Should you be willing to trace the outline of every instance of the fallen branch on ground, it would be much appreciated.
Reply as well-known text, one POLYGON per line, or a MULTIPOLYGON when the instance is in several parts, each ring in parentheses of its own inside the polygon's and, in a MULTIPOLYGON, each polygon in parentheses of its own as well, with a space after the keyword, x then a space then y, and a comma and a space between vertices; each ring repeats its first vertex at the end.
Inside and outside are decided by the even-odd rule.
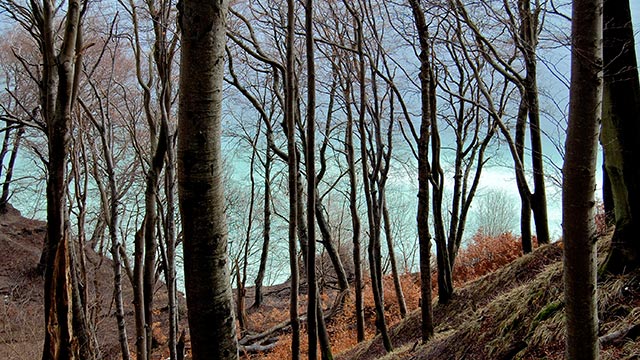
MULTIPOLYGON (((256 344, 261 344, 265 338, 272 338, 276 334, 286 330, 290 327, 291 323, 290 319, 280 323, 261 333, 245 336, 239 340, 239 344, 243 347, 250 347, 256 344)), ((324 311, 324 318, 326 322, 332 317, 342 310, 345 297, 350 293, 347 291, 343 291, 337 295, 331 307, 324 311)), ((304 314, 299 317, 300 322, 303 323, 307 320, 306 314, 304 314)))
POLYGON ((631 325, 623 329, 604 335, 599 338, 599 341, 602 346, 608 345, 622 340, 628 338, 634 340, 640 336, 640 323, 631 325))

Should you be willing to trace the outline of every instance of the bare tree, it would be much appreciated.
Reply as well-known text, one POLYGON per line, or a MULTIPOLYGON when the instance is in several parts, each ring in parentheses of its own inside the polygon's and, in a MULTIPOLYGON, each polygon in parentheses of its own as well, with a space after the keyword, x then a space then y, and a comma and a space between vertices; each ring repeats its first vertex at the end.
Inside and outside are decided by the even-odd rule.
POLYGON ((178 5, 178 23, 182 32, 181 43, 178 157, 178 183, 180 211, 183 225, 185 280, 193 359, 238 359, 238 352, 227 253, 227 229, 224 211, 224 196, 222 180, 221 133, 221 113, 226 21, 228 2, 224 1, 215 3, 185 0, 178 5))
POLYGON ((307 316, 308 350, 308 359, 313 360, 317 359, 318 323, 318 307, 316 271, 316 238, 315 234, 316 188, 315 153, 315 134, 316 88, 313 28, 313 0, 306 0, 305 5, 305 30, 307 77, 307 93, 306 144, 305 152, 307 181, 307 217, 308 243, 306 265, 308 293, 307 316))
POLYGON ((287 137, 287 148, 289 203, 289 235, 290 279, 290 317, 292 332, 292 342, 291 346, 292 360, 298 360, 300 356, 300 322, 298 312, 298 268, 296 238, 298 230, 297 221, 299 217, 298 210, 298 173, 298 166, 295 133, 295 104, 296 100, 295 91, 295 41, 294 37, 295 25, 295 4, 293 0, 287 0, 286 62, 285 83, 285 108, 284 112, 287 137))
POLYGON ((595 179, 598 133, 598 123, 602 107, 602 0, 579 0, 573 2, 572 29, 572 62, 568 133, 565 147, 566 151, 563 170, 563 208, 564 276, 566 319, 566 359, 599 359, 597 301, 597 264, 596 247, 597 235, 594 218, 595 212, 595 179))
POLYGON ((421 112, 420 135, 418 143, 418 197, 417 224, 420 249, 421 307, 421 337, 423 342, 427 341, 434 335, 432 305, 431 282, 431 236, 429 228, 429 177, 430 169, 428 159, 428 149, 431 121, 435 113, 433 94, 433 86, 431 76, 432 71, 429 59, 430 54, 428 29, 419 0, 409 0, 417 28, 420 47, 420 60, 421 112))
POLYGON ((512 231, 517 224, 517 216, 514 210, 514 205, 512 197, 504 190, 496 189, 487 189, 479 198, 476 206, 474 209, 474 217, 478 230, 481 230, 483 234, 492 237, 496 237, 504 233, 512 231))
POLYGON ((55 30, 57 6, 54 2, 46 0, 41 2, 33 1, 27 7, 13 1, 3 3, 2 7, 14 21, 24 28, 38 45, 41 67, 39 71, 33 72, 28 63, 19 58, 27 73, 37 85, 40 99, 40 128, 45 130, 48 144, 47 173, 47 232, 39 267, 45 274, 44 304, 45 316, 45 336, 42 359, 93 359, 99 356, 96 345, 86 318, 86 308, 80 291, 78 261, 75 243, 69 234, 68 211, 66 200, 66 172, 69 150, 72 111, 76 95, 80 72, 82 40, 82 18, 87 6, 83 1, 68 1, 66 19, 62 21, 59 42, 55 30))
POLYGON ((466 4, 459 0, 451 1, 452 6, 474 35, 474 40, 484 59, 510 82, 517 86, 521 96, 515 129, 515 139, 511 139, 507 129, 501 126, 501 131, 508 141, 514 144, 516 151, 511 152, 514 162, 516 181, 521 199, 521 232, 523 240, 523 252, 531 252, 531 213, 533 213, 538 241, 542 243, 549 243, 548 218, 547 214, 541 131, 540 124, 539 98, 537 80, 537 49, 539 41, 538 36, 541 30, 541 20, 544 3, 536 1, 532 9, 530 0, 518 0, 514 3, 507 1, 502 2, 503 12, 492 11, 490 3, 479 4, 480 7, 488 7, 491 14, 502 14, 498 21, 510 38, 506 42, 500 39, 500 31, 497 36, 485 33, 471 15, 466 4), (525 173, 525 144, 527 122, 529 126, 531 145, 531 157, 533 184, 533 191, 530 190, 525 173), (512 44, 505 49, 500 49, 495 44, 512 44), (522 70, 518 66, 517 57, 524 65, 522 70))

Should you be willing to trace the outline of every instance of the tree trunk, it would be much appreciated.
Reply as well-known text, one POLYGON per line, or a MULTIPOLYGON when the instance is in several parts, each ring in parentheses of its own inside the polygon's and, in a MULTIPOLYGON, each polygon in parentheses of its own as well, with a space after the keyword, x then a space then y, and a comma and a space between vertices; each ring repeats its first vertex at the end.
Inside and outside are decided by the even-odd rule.
POLYGON ((147 174, 145 196, 145 216, 141 230, 143 231, 144 247, 139 247, 140 253, 136 253, 136 257, 142 257, 142 293, 144 316, 145 343, 147 359, 151 356, 153 313, 153 298, 156 280, 155 274, 156 270, 155 262, 156 262, 157 241, 156 236, 157 214, 157 201, 160 177, 164 164, 165 157, 168 144, 168 131, 166 121, 161 124, 160 133, 155 151, 150 168, 147 174))
POLYGON ((185 0, 178 4, 178 22, 182 31, 181 44, 178 156, 178 185, 180 210, 183 227, 185 282, 193 359, 238 359, 238 351, 230 281, 227 249, 228 243, 228 233, 224 211, 224 196, 222 178, 221 136, 222 84, 224 68, 224 55, 228 1, 212 2, 200 0, 185 0))
MULTIPOLYGON (((365 60, 364 51, 364 39, 361 21, 357 16, 358 26, 357 39, 358 65, 359 93, 360 99, 358 125, 360 136, 360 153, 361 157, 363 185, 367 209, 367 215, 369 231, 369 242, 367 248, 372 290, 374 302, 376 318, 375 322, 377 330, 380 334, 386 351, 391 352, 393 348, 388 332, 384 311, 384 304, 380 252, 380 237, 381 213, 377 199, 376 192, 384 189, 376 189, 376 181, 379 169, 374 165, 369 165, 367 146, 368 142, 374 143, 368 136, 365 121, 365 117, 367 105, 365 60)), ((375 83, 375 79, 371 80, 374 103, 377 103, 375 83)), ((379 136, 379 126, 376 130, 376 136, 379 136)), ((376 155, 382 155, 378 151, 376 155)))
POLYGON ((417 30, 420 43, 420 50, 419 57, 421 62, 419 75, 421 87, 421 115, 420 136, 418 142, 418 197, 417 220, 420 261, 421 295, 421 337, 423 342, 427 342, 434 334, 432 309, 431 268, 431 235, 429 231, 429 181, 430 171, 428 156, 430 123, 432 118, 432 100, 430 99, 431 75, 429 56, 428 29, 419 0, 409 0, 417 30))
POLYGON ((253 307, 259 308, 263 301, 262 287, 266 270, 270 240, 271 220, 271 189, 270 174, 271 170, 272 154, 268 146, 267 145, 266 153, 266 157, 264 165, 265 170, 264 181, 264 208, 263 241, 260 260, 258 273, 255 282, 255 298, 253 307))
POLYGON ((569 118, 563 174, 563 228, 564 250, 564 276, 566 319, 566 359, 598 359, 599 353, 598 338, 596 248, 597 235, 594 221, 595 209, 594 191, 596 187, 595 175, 597 154, 598 122, 600 116, 602 93, 602 0, 575 0, 573 4, 571 83, 569 113, 569 118))
POLYGON ((134 319, 135 319, 136 339, 135 343, 136 349, 136 357, 145 360, 147 359, 147 340, 145 328, 144 293, 143 281, 144 277, 143 275, 144 233, 144 222, 141 227, 136 233, 134 237, 134 259, 132 285, 133 291, 134 319))
MULTIPOLYGON (((438 302, 442 304, 447 304, 451 299, 453 295, 453 265, 450 261, 448 250, 447 240, 443 215, 442 215, 444 191, 444 174, 440 162, 441 143, 436 113, 432 111, 430 124, 431 130, 431 158, 430 181, 432 185, 433 193, 432 198, 435 240, 436 246, 438 289, 438 302)), ((428 91, 431 104, 431 109, 436 109, 436 97, 434 81, 433 70, 429 68, 429 88, 421 91, 428 91)))
POLYGON ((407 309, 398 271, 393 242, 390 217, 386 201, 384 198, 383 209, 383 217, 385 233, 389 257, 389 261, 391 264, 392 276, 397 300, 400 312, 402 318, 406 317, 407 309))
POLYGON ((246 304, 245 300, 246 292, 242 279, 240 265, 238 260, 236 259, 235 265, 236 271, 236 293, 236 308, 238 323, 240 328, 240 332, 241 336, 246 332, 247 324, 246 304))
POLYGON ((333 240, 326 217, 322 209, 322 204, 319 198, 317 199, 315 211, 318 227, 321 233, 322 238, 321 242, 326 250, 331 262, 336 275, 339 290, 342 291, 348 290, 349 284, 346 272, 339 254, 336 248, 335 248, 333 240))
POLYGON ((527 108, 525 95, 523 93, 517 117, 515 133, 515 145, 517 158, 515 161, 516 183, 521 202, 521 209, 520 224, 522 248, 524 254, 530 253, 533 249, 532 243, 531 224, 531 194, 527 183, 524 166, 524 152, 526 125, 527 108))
POLYGON ((65 194, 67 185, 65 177, 70 134, 74 78, 78 75, 75 71, 75 61, 78 44, 77 38, 81 23, 81 4, 79 0, 69 0, 63 38, 59 54, 54 59, 53 18, 54 13, 53 4, 48 1, 43 2, 43 8, 33 11, 38 13, 40 31, 43 37, 41 50, 44 58, 44 65, 41 98, 46 117, 49 157, 48 161, 47 204, 47 233, 43 254, 45 262, 45 335, 42 360, 55 359, 93 359, 97 356, 84 315, 84 311, 79 294, 74 262, 74 248, 68 235, 65 194), (57 91, 53 90, 54 73, 58 75, 57 91), (51 102, 55 97, 55 105, 51 102), (50 72, 46 77, 44 72, 50 72))
POLYGON ((538 43, 538 30, 537 8, 531 11, 531 2, 527 0, 518 0, 518 10, 520 18, 520 47, 523 53, 526 75, 524 81, 524 99, 528 113, 531 144, 531 159, 533 175, 534 190, 530 197, 530 204, 535 223, 537 240, 539 244, 546 244, 550 242, 549 236, 543 161, 542 145, 540 123, 540 115, 537 82, 537 57, 536 50, 538 43))
MULTIPOLYGON (((100 125, 93 116, 89 108, 81 101, 80 103, 88 118, 90 118, 100 135, 103 155, 105 162, 108 187, 108 194, 102 185, 97 185, 102 193, 103 212, 107 221, 109 237, 111 245, 110 252, 112 258, 113 280, 113 299, 116 309, 115 315, 116 319, 121 353, 123 360, 130 360, 130 353, 125 318, 125 313, 122 292, 122 263, 120 257, 120 249, 121 245, 118 238, 119 214, 118 204, 120 199, 119 198, 115 175, 115 166, 113 156, 113 150, 111 147, 112 123, 105 124, 104 120, 100 125)), ((94 175, 98 179, 98 173, 96 167, 94 175)))
MULTIPOLYGON (((363 288, 361 262, 361 245, 360 236, 361 224, 358 212, 357 199, 357 179, 355 165, 355 154, 353 142, 353 115, 351 107, 351 82, 347 80, 344 93, 346 105, 347 120, 345 135, 345 154, 348 166, 349 186, 349 204, 352 226, 352 233, 353 255, 355 282, 354 286, 355 290, 355 309, 357 342, 365 341, 364 319, 362 286, 363 288)), ((359 30, 362 24, 357 20, 359 30)))
POLYGON ((169 351, 171 360, 176 360, 178 356, 177 351, 178 329, 178 312, 176 282, 176 236, 175 207, 175 148, 173 140, 174 136, 168 138, 165 180, 166 207, 167 211, 165 229, 165 238, 167 258, 165 273, 165 280, 167 288, 169 317, 169 351))
POLYGON ((289 204, 289 217, 288 232, 290 267, 291 274, 290 279, 290 297, 289 312, 292 332, 291 355, 291 360, 300 360, 300 322, 298 312, 298 292, 299 280, 296 239, 298 230, 297 223, 299 218, 298 209, 298 166, 295 133, 295 43, 294 35, 295 25, 295 0, 287 0, 287 19, 286 52, 285 95, 285 109, 284 113, 287 137, 287 149, 289 204))
MULTIPOLYGON (((12 180, 15 163, 23 134, 24 134, 24 127, 20 127, 17 133, 14 138, 13 146, 7 167, 6 173, 4 177, 4 182, 2 188, 2 193, 0 197, 0 213, 5 209, 8 202, 10 193, 9 189, 12 180)), ((0 166, 2 163, 3 157, 0 157, 0 166)), ((11 133, 7 129, 7 134, 11 133)))
POLYGON ((612 248, 606 263, 606 270, 616 274, 628 272, 640 266, 640 242, 637 237, 640 227, 640 169, 635 162, 640 153, 640 145, 637 140, 640 135, 640 83, 638 77, 634 40, 629 1, 617 1, 605 0, 604 5, 604 91, 602 125, 602 142, 605 154, 605 166, 610 182, 613 199, 615 222, 616 226, 612 241, 612 248))
POLYGON ((308 355, 309 360, 316 360, 317 356, 318 326, 318 307, 319 303, 317 286, 315 261, 316 257, 316 225, 315 221, 316 199, 315 141, 315 112, 316 108, 315 89, 315 69, 313 27, 313 0, 305 0, 305 32, 307 79, 307 106, 306 129, 306 144, 305 151, 307 183, 307 208, 308 252, 306 265, 308 290, 307 313, 308 355))

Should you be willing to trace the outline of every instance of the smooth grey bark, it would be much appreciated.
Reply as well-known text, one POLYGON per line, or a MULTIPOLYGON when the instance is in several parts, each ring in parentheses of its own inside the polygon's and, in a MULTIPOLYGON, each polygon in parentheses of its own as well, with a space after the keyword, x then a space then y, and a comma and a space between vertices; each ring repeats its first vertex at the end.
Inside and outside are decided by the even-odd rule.
MULTIPOLYGON (((107 222, 110 244, 110 250, 113 274, 113 300, 115 303, 116 310, 115 314, 118 332, 121 354, 123 360, 130 360, 130 355, 125 318, 125 313, 122 292, 122 264, 120 256, 120 249, 121 245, 118 238, 119 216, 119 210, 118 206, 120 199, 115 176, 115 165, 111 146, 113 139, 111 138, 112 130, 112 123, 104 121, 99 122, 93 115, 90 109, 83 101, 79 102, 86 115, 94 125, 100 136, 101 146, 106 168, 108 191, 105 191, 104 186, 99 185, 99 189, 103 193, 101 197, 103 210, 107 222)), ((102 115, 107 112, 101 111, 102 115)), ((97 167, 95 170, 97 176, 97 167)))
POLYGON ((564 286, 566 317, 566 358, 573 360, 596 360, 599 356, 597 301, 597 264, 596 247, 597 235, 594 218, 595 212, 595 202, 597 146, 602 100, 602 0, 575 0, 573 4, 571 78, 569 116, 563 173, 563 197, 564 286))
POLYGON ((228 233, 224 211, 224 198, 221 149, 221 117, 226 21, 228 1, 213 2, 201 0, 184 0, 178 4, 178 23, 182 32, 180 67, 178 145, 177 151, 179 204, 183 229, 183 238, 185 283, 193 359, 238 359, 238 350, 228 264, 228 233))

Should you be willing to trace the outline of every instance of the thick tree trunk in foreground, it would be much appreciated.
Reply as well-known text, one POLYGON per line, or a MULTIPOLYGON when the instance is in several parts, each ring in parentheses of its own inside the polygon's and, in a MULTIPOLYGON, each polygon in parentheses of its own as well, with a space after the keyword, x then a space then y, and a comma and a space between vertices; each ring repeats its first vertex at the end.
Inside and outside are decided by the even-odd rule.
POLYGON ((177 155, 179 200, 184 236, 184 251, 185 283, 193 359, 238 359, 238 351, 230 281, 227 248, 228 233, 224 211, 224 198, 222 178, 221 135, 221 118, 226 20, 228 1, 185 0, 178 4, 178 21, 182 31, 178 147, 177 155))
POLYGON ((640 89, 629 0, 623 1, 605 0, 603 16, 604 26, 604 91, 601 141, 604 149, 606 174, 610 182, 610 187, 613 197, 613 210, 616 226, 612 241, 612 247, 605 268, 612 273, 624 273, 640 266, 640 242, 638 235, 640 228, 640 169, 636 162, 640 152, 640 144, 638 140, 640 133, 640 89))
POLYGON ((78 41, 81 23, 81 2, 77 0, 69 0, 63 38, 59 54, 54 57, 53 19, 54 15, 54 4, 45 0, 40 8, 34 1, 31 6, 38 6, 39 10, 33 9, 42 37, 42 52, 44 59, 44 66, 41 93, 41 99, 47 123, 47 134, 49 148, 47 194, 47 233, 43 255, 46 261, 44 299, 45 297, 45 335, 42 360, 94 359, 98 356, 86 321, 76 273, 74 247, 68 234, 67 213, 65 197, 66 191, 66 168, 68 152, 75 79, 77 75, 76 70, 77 51, 81 41, 78 41), (54 73, 58 76, 57 89, 53 89, 54 73), (55 106, 53 103, 55 93, 55 106))
POLYGON ((577 0, 573 2, 571 89, 570 93, 569 120, 563 174, 563 228, 564 250, 564 274, 566 317, 566 350, 565 355, 567 359, 598 359, 599 354, 598 331, 596 266, 597 262, 595 245, 597 238, 594 218, 595 212, 595 201, 594 194, 596 182, 595 177, 597 153, 598 127, 602 97, 602 0, 577 0))

